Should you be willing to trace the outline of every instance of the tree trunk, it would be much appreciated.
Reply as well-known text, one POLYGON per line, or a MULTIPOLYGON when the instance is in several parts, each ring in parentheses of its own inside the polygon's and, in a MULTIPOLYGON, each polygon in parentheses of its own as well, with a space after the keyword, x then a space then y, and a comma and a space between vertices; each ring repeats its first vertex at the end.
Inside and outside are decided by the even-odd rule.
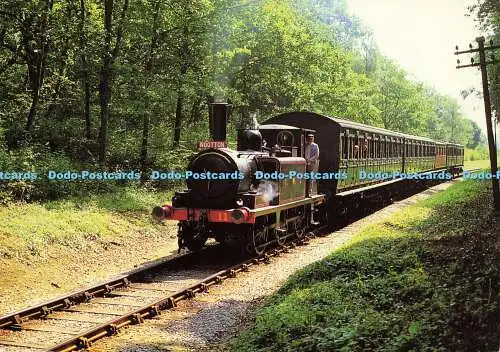
POLYGON ((45 119, 50 118, 55 109, 57 105, 57 102, 60 96, 61 90, 61 86, 63 82, 62 77, 66 76, 67 62, 67 53, 69 49, 68 47, 65 47, 62 53, 63 61, 60 65, 59 68, 55 86, 49 105, 45 114, 45 119))
POLYGON ((182 88, 181 86, 178 91, 175 120, 173 146, 176 147, 179 145, 180 139, 181 130, 182 118, 182 113, 184 98, 184 93, 182 88))
POLYGON ((109 83, 111 67, 111 47, 112 25, 112 20, 113 0, 104 0, 104 13, 105 35, 103 62, 100 73, 99 91, 100 105, 100 118, 99 141, 99 163, 103 166, 106 162, 106 157, 108 146, 108 133, 109 111, 110 89, 109 83))
POLYGON ((110 113, 109 108, 111 96, 111 90, 110 83, 112 72, 112 65, 118 56, 123 32, 123 28, 128 8, 129 0, 124 0, 123 6, 118 27, 116 31, 116 38, 115 47, 111 50, 112 26, 113 0, 104 0, 104 21, 105 35, 103 61, 100 73, 99 93, 100 99, 100 118, 101 122, 99 132, 99 162, 102 166, 106 164, 106 156, 108 149, 108 129, 110 113))
POLYGON ((80 40, 82 51, 81 57, 82 73, 82 80, 84 92, 84 104, 83 108, 85 125, 85 138, 90 140, 92 138, 91 133, 91 115, 90 111, 91 95, 89 79, 89 75, 86 55, 87 43, 87 39, 85 29, 86 15, 85 0, 80 0, 80 40))
POLYGON ((209 130, 211 135, 212 131, 211 133, 213 127, 212 124, 213 119, 212 114, 213 116, 212 109, 212 103, 216 102, 215 101, 215 96, 211 95, 207 95, 206 98, 206 103, 208 111, 209 130))
POLYGON ((35 122, 40 93, 43 84, 45 69, 46 58, 50 48, 50 43, 48 39, 45 39, 46 33, 46 29, 48 24, 50 13, 52 10, 53 4, 53 0, 47 0, 45 8, 41 18, 39 33, 33 33, 31 27, 33 18, 27 19, 26 31, 22 34, 24 47, 26 53, 29 77, 32 93, 31 106, 27 118, 27 122, 25 128, 25 133, 31 133, 35 122), (39 49, 33 46, 39 44, 39 49), (36 34, 41 38, 35 38, 36 34))
POLYGON ((199 95, 194 101, 192 107, 190 117, 190 123, 194 123, 200 120, 201 112, 201 105, 203 101, 203 99, 201 95, 199 95))
POLYGON ((145 113, 143 117, 142 143, 141 144, 141 170, 143 173, 146 171, 148 164, 148 151, 149 135, 149 131, 150 117, 148 113, 145 113))
POLYGON ((32 93, 32 99, 30 109, 28 114, 27 121, 25 128, 25 132, 30 133, 32 130, 36 116, 37 107, 39 100, 39 90, 37 87, 32 93))
MULTIPOLYGON (((145 68, 147 79, 152 76, 153 68, 153 56, 157 48, 158 42, 158 35, 160 4, 160 0, 155 2, 153 9, 153 18, 151 38, 151 42, 149 50, 149 58, 146 62, 145 68)), ((140 162, 142 174, 145 175, 145 172, 148 165, 148 154, 149 134, 150 116, 148 112, 145 112, 143 118, 142 142, 141 143, 141 157, 140 162)), ((150 89, 149 88, 149 80, 146 84, 146 90, 150 89)))
POLYGON ((89 139, 89 141, 92 137, 91 130, 92 125, 91 120, 90 106, 91 102, 91 94, 89 80, 87 72, 84 77, 84 107, 85 129, 85 138, 89 139))

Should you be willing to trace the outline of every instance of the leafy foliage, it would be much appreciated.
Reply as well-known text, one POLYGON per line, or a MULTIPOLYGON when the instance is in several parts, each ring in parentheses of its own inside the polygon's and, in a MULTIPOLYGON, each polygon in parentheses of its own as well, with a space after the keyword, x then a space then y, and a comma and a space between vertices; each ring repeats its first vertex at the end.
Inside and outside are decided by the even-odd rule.
POLYGON ((500 311, 498 257, 495 251, 496 234, 492 227, 491 203, 484 201, 487 190, 484 182, 464 181, 448 190, 397 214, 387 221, 371 226, 360 233, 344 248, 298 272, 258 311, 254 324, 232 343, 231 350, 236 351, 445 351, 495 350, 500 332, 496 319, 500 311))
MULTIPOLYGON (((277 113, 293 110, 310 110, 414 134, 477 146, 482 140, 479 129, 463 116, 456 102, 414 81, 395 63, 380 55, 369 30, 356 18, 348 14, 346 1, 300 0, 242 0, 238 2, 226 0, 176 0, 165 2, 160 0, 70 1, 35 0, 23 1, 0 0, 0 126, 3 132, 0 141, 8 151, 1 158, 12 156, 11 164, 21 160, 15 155, 51 153, 44 159, 54 157, 54 167, 66 157, 65 166, 117 169, 149 169, 181 167, 199 139, 208 139, 208 106, 216 98, 228 98, 233 105, 232 130, 252 112, 257 111, 261 120, 277 113)), ((58 196, 76 193, 69 190, 48 191, 44 194, 58 196)), ((31 168, 38 168, 36 157, 24 159, 31 168)))

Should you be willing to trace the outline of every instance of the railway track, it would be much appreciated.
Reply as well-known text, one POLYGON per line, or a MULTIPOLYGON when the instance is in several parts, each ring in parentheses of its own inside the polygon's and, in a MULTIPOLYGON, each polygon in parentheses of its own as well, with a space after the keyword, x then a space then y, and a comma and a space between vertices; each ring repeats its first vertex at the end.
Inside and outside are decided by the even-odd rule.
MULTIPOLYGON (((193 298, 196 294, 207 291, 213 285, 221 284, 224 280, 235 277, 240 272, 247 271, 253 266, 267 262, 273 257, 290 250, 298 245, 306 243, 310 235, 304 240, 296 240, 279 247, 271 249, 263 255, 236 264, 227 260, 217 246, 208 247, 201 255, 190 253, 148 265, 116 278, 92 287, 19 311, 0 317, 0 352, 45 351, 68 352, 89 348, 93 342, 105 337, 117 334, 119 330, 129 325, 140 324, 145 320, 159 315, 162 311, 174 308, 179 301, 193 298)), ((322 231, 325 227, 315 229, 316 233, 322 231)))
MULTIPOLYGON (((41 351, 69 352, 88 348, 99 339, 117 334, 121 329, 129 325, 140 324, 146 319, 157 317, 162 311, 174 308, 179 301, 193 298, 197 293, 207 292, 211 286, 217 285, 241 272, 247 271, 253 266, 267 262, 273 257, 289 251, 298 245, 306 243, 310 235, 303 240, 295 240, 280 247, 270 249, 264 255, 238 263, 227 259, 218 246, 211 246, 205 249, 202 256, 191 253, 171 258, 167 258, 134 270, 128 273, 94 286, 41 304, 0 317, 0 352, 41 351)), ((315 230, 316 235, 324 230, 326 226, 315 230)))

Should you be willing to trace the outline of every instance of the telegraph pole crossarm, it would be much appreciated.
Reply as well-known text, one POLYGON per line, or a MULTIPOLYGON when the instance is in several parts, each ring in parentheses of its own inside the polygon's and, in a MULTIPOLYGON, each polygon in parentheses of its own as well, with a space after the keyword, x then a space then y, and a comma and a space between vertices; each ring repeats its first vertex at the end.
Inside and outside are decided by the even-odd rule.
MULTIPOLYGON (((499 179, 497 178, 498 170, 496 145, 493 132, 491 104, 489 91, 487 71, 487 65, 500 62, 493 57, 491 61, 486 62, 486 51, 492 51, 496 49, 500 49, 500 45, 485 47, 485 37, 477 37, 476 41, 479 47, 474 50, 470 44, 470 50, 462 51, 458 51, 458 47, 456 47, 457 50, 454 55, 458 55, 468 53, 479 53, 480 63, 474 63, 474 59, 471 59, 471 65, 458 65, 457 68, 472 67, 479 66, 481 70, 483 90, 483 95, 485 111, 488 142, 489 151, 492 177, 493 199, 495 211, 500 212, 500 200, 499 179)), ((460 64, 459 59, 456 63, 460 64)))

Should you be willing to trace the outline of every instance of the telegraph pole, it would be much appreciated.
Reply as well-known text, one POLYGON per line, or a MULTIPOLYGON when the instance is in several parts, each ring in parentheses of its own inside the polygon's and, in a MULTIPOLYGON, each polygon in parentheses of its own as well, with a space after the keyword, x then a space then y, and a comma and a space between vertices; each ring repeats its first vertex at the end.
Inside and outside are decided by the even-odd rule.
POLYGON ((485 111, 487 132, 489 151, 492 177, 493 199, 495 211, 500 212, 500 199, 499 180, 496 176, 498 172, 496 143, 493 132, 491 104, 488 84, 487 69, 487 65, 500 62, 495 60, 493 53, 493 50, 500 49, 500 45, 494 46, 492 42, 489 47, 484 47, 485 41, 485 37, 479 37, 475 39, 478 44, 478 48, 472 48, 472 45, 469 45, 470 50, 462 51, 458 51, 458 47, 457 45, 455 55, 478 52, 480 61, 479 63, 474 63, 474 59, 471 57, 471 64, 465 65, 460 65, 460 60, 457 60, 457 69, 468 67, 472 67, 479 66, 481 70, 483 90, 483 95, 485 111), (491 61, 486 61, 486 51, 492 51, 491 61))

